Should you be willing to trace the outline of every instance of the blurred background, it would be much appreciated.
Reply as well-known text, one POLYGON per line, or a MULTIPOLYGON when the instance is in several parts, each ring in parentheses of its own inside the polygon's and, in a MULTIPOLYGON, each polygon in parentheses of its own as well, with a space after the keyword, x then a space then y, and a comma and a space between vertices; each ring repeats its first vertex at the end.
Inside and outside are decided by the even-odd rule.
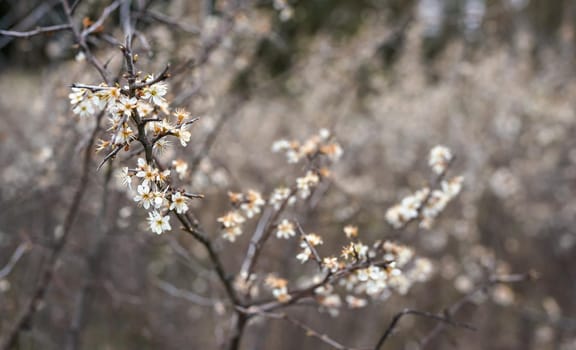
MULTIPOLYGON (((300 319, 351 347, 373 346, 393 315, 405 307, 436 312, 453 303, 493 273, 537 273, 538 279, 514 285, 500 285, 463 307, 455 318, 476 325, 477 332, 448 328, 427 346, 431 349, 576 349, 576 111, 576 2, 568 0, 364 0, 242 1, 229 29, 223 11, 226 1, 136 0, 130 4, 138 32, 135 48, 140 57, 137 69, 153 73, 195 57, 202 63, 169 80, 169 99, 200 117, 188 148, 170 150, 165 159, 179 158, 192 163, 185 186, 207 197, 192 207, 222 251, 227 269, 235 274, 247 247, 249 233, 233 245, 220 239, 216 219, 228 210, 226 191, 258 190, 266 194, 280 184, 293 181, 299 170, 271 151, 270 145, 279 138, 305 139, 323 127, 332 129, 345 152, 320 200, 295 211, 305 229, 324 235, 323 252, 337 251, 345 241, 341 227, 354 223, 365 241, 394 237, 434 263, 434 278, 416 286, 405 296, 393 295, 362 310, 342 310, 337 318, 311 309, 293 310, 300 319), (439 143, 450 147, 457 158, 451 173, 465 175, 464 190, 429 231, 411 227, 399 234, 384 221, 385 211, 405 195, 425 185, 430 176, 426 161, 429 149, 439 143)), ((20 349, 63 349, 71 337, 78 338, 82 349, 152 349, 215 348, 226 331, 228 306, 218 301, 224 294, 209 267, 205 251, 190 237, 176 231, 158 237, 146 229, 145 212, 136 207, 113 177, 111 189, 105 191, 107 168, 95 171, 104 155, 94 155, 86 179, 88 186, 43 302, 27 330, 20 335, 20 349), (204 296, 204 305, 197 305, 196 295, 204 296)), ((71 82, 100 84, 99 76, 79 53, 69 31, 23 39, 0 36, 0 337, 6 334, 33 292, 54 243, 60 235, 82 173, 82 162, 91 124, 73 117, 67 96, 71 82)), ((242 349, 329 349, 327 345, 280 320, 258 320, 249 326, 242 349)), ((42 0, 0 1, 0 29, 23 30, 65 22, 59 1, 42 0)), ((275 272, 294 281, 314 269, 294 260, 298 245, 271 242, 256 271, 275 272)), ((124 37, 118 15, 114 12, 88 44, 113 73, 121 71, 122 57, 115 43, 124 37)), ((436 326, 432 320, 405 317, 385 349, 419 349, 419 341, 436 326)), ((110 1, 82 0, 74 18, 96 20, 110 1)))

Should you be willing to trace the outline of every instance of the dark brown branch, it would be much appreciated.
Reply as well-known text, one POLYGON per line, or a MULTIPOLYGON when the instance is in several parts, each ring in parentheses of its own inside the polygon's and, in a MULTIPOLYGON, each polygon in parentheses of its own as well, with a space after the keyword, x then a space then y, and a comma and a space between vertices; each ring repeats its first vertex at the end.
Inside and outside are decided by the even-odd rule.
POLYGON ((27 31, 23 32, 7 30, 0 30, 0 35, 15 37, 20 38, 27 38, 41 34, 51 34, 55 32, 67 30, 73 29, 72 28, 71 24, 58 24, 60 25, 55 25, 43 27, 39 27, 34 30, 27 31))

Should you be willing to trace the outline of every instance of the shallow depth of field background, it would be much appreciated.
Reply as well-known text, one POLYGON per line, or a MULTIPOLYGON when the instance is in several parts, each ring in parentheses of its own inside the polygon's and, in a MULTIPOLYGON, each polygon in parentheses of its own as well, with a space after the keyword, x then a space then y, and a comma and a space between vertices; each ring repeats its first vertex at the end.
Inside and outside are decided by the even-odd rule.
MULTIPOLYGON (((434 279, 414 287, 407 296, 396 296, 359 311, 343 310, 338 317, 305 309, 295 311, 294 315, 350 346, 372 346, 393 315, 404 307, 438 312, 492 273, 535 272, 537 280, 498 288, 464 308, 456 318, 476 325, 478 332, 450 328, 431 344, 431 349, 576 349, 576 3, 569 0, 305 0, 291 2, 294 13, 286 22, 267 0, 252 4, 204 66, 169 80, 170 96, 202 119, 192 129, 192 145, 171 155, 188 160, 199 159, 198 168, 189 182, 191 190, 207 196, 193 208, 217 240, 217 218, 227 210, 226 191, 256 189, 266 193, 298 172, 269 148, 276 138, 306 138, 322 127, 332 128, 344 149, 344 157, 334 170, 334 179, 318 204, 300 213, 301 225, 325 236, 325 250, 336 249, 345 241, 342 226, 356 224, 367 241, 398 235, 383 220, 387 207, 428 181, 427 151, 439 143, 451 148, 457 158, 451 173, 465 175, 464 191, 429 231, 412 227, 396 237, 435 263, 434 279)), ((81 337, 84 349, 212 349, 225 321, 218 307, 199 307, 161 288, 163 282, 215 298, 223 291, 203 266, 206 254, 191 238, 177 231, 157 237, 146 229, 143 210, 139 210, 118 185, 110 194, 110 207, 101 219, 97 218, 105 171, 96 172, 97 156, 81 208, 43 307, 22 339, 22 349, 62 349, 74 312, 76 295, 86 283, 91 287, 81 337), (108 225, 107 236, 95 262, 88 259, 100 225, 108 225), (193 260, 186 260, 177 248, 183 248, 193 260)), ((28 240, 30 247, 13 271, 0 282, 0 338, 32 292, 49 243, 58 232, 80 176, 83 143, 89 127, 72 116, 67 97, 72 82, 99 83, 94 70, 76 57, 69 32, 23 40, 0 37, 0 269, 20 243, 28 240)), ((149 49, 137 42, 138 70, 158 73, 167 62, 180 62, 198 53, 201 38, 167 24, 140 22, 149 49)), ((280 320, 252 324, 243 341, 243 349, 326 349, 325 345, 280 320)), ((294 260, 298 244, 274 241, 256 269, 261 272, 276 272, 294 281, 311 269, 294 260)), ((210 34, 211 18, 203 17, 200 1, 153 1, 151 8, 210 34)), ((388 345, 388 349, 416 349, 416 340, 435 326, 433 321, 406 317, 388 345)), ((10 28, 45 1, 0 1, 0 29, 10 28)), ((246 249, 248 233, 237 243, 218 241, 228 269, 235 272, 246 249)), ((110 62, 111 71, 118 71, 122 62, 116 48, 95 42, 95 55, 110 62)), ((84 0, 78 12, 86 16, 97 16, 108 2, 84 0)), ((47 11, 38 25, 61 23, 59 6, 47 11)), ((116 17, 106 22, 106 30, 123 37, 116 17)))

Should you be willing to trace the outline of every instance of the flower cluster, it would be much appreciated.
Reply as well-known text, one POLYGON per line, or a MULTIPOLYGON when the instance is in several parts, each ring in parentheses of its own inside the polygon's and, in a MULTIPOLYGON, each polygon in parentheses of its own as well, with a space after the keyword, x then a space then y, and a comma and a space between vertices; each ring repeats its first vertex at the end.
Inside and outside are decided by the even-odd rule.
POLYGON ((323 239, 318 235, 314 233, 310 233, 303 236, 300 245, 302 251, 297 254, 296 258, 302 263, 304 263, 309 260, 312 256, 312 252, 311 247, 315 247, 323 244, 323 239))
MULTIPOLYGON (((429 279, 433 271, 432 263, 425 258, 415 257, 414 251, 410 247, 389 241, 377 241, 371 247, 358 241, 358 228, 350 225, 345 227, 345 231, 353 241, 346 244, 342 249, 340 256, 328 256, 323 258, 318 262, 322 268, 322 274, 315 275, 310 282, 319 286, 314 289, 314 298, 321 310, 325 310, 333 316, 337 315, 341 306, 346 305, 350 308, 358 308, 367 305, 367 297, 380 300, 388 297, 393 291, 402 294, 406 294, 415 282, 423 282, 429 279)), ((296 258, 303 263, 318 258, 318 252, 312 252, 323 243, 322 237, 313 233, 303 235, 300 245, 301 249, 296 258)), ((283 284, 277 289, 275 296, 280 293, 286 301, 282 288, 283 284)))
MULTIPOLYGON (((289 162, 295 163, 304 158, 310 159, 309 167, 304 176, 296 178, 295 184, 291 187, 280 186, 274 189, 270 195, 267 202, 260 193, 254 190, 249 190, 245 193, 235 192, 228 192, 229 201, 233 209, 216 220, 221 224, 222 232, 224 239, 233 242, 242 234, 242 225, 246 219, 251 219, 262 213, 263 206, 267 204, 277 213, 296 202, 298 198, 307 199, 322 180, 330 175, 327 165, 338 160, 342 153, 341 147, 335 142, 327 129, 321 129, 318 134, 314 135, 301 145, 298 141, 292 141, 282 140, 276 141, 272 147, 273 151, 286 151, 289 162)), ((276 224, 276 237, 287 239, 295 235, 294 224, 286 220, 276 224)))
POLYGON ((289 163, 297 163, 304 159, 312 159, 321 154, 327 156, 332 162, 339 160, 343 153, 342 149, 338 143, 332 140, 332 137, 330 131, 326 129, 321 129, 318 134, 311 137, 303 142, 296 140, 290 140, 282 139, 275 142, 272 146, 272 152, 284 152, 289 163))
POLYGON ((231 192, 228 193, 229 201, 234 209, 230 211, 223 216, 217 219, 221 226, 223 237, 229 241, 234 242, 237 236, 242 235, 242 225, 246 220, 246 218, 250 219, 261 212, 261 208, 267 203, 259 192, 250 189, 247 193, 231 192))
POLYGON ((150 229, 157 234, 172 230, 169 222, 170 216, 160 214, 172 211, 178 214, 184 214, 189 210, 188 203, 191 195, 181 190, 175 189, 169 185, 170 169, 161 171, 157 168, 147 163, 143 158, 138 158, 136 169, 131 169, 127 167, 122 168, 120 174, 121 182, 131 188, 134 179, 140 182, 137 186, 133 199, 140 206, 147 210, 150 210, 148 220, 150 229))
POLYGON ((386 221, 395 228, 402 228, 408 223, 415 220, 420 220, 420 226, 424 228, 430 228, 433 223, 435 218, 444 210, 448 203, 460 193, 463 181, 463 176, 458 176, 448 180, 443 180, 448 166, 453 158, 451 151, 443 146, 436 146, 431 150, 429 164, 432 169, 441 179, 439 188, 432 190, 427 186, 404 198, 397 204, 388 209, 386 213, 386 221))
POLYGON ((187 193, 183 190, 172 187, 170 177, 173 169, 181 179, 187 170, 187 163, 181 160, 174 161, 171 169, 161 169, 156 162, 151 153, 164 151, 170 146, 167 137, 175 137, 183 147, 190 141, 191 135, 187 129, 196 119, 190 119, 190 114, 183 109, 177 109, 171 112, 165 97, 167 93, 167 84, 149 75, 142 79, 137 79, 129 86, 109 86, 102 84, 97 86, 73 87, 69 96, 70 102, 73 106, 73 112, 83 119, 106 111, 108 118, 109 139, 100 139, 96 150, 108 152, 105 161, 113 157, 122 149, 127 150, 131 148, 134 141, 145 148, 139 152, 147 153, 145 158, 138 158, 136 168, 125 167, 120 170, 119 176, 122 184, 132 190, 134 179, 137 182, 135 192, 131 191, 133 200, 140 206, 149 211, 147 218, 150 230, 158 234, 171 230, 169 211, 175 212, 178 216, 188 212, 188 200, 195 196, 187 193))

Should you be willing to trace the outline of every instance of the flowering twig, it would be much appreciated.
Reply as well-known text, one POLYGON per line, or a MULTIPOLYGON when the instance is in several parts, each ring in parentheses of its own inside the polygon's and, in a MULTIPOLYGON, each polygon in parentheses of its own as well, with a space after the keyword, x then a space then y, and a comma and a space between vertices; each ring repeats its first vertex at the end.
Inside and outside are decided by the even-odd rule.
POLYGON ((305 243, 308 248, 312 252, 314 260, 316 261, 320 270, 322 270, 323 266, 322 263, 322 259, 314 245, 311 244, 308 240, 305 233, 300 224, 297 220, 296 223, 296 227, 297 225, 298 232, 301 238, 305 243))

